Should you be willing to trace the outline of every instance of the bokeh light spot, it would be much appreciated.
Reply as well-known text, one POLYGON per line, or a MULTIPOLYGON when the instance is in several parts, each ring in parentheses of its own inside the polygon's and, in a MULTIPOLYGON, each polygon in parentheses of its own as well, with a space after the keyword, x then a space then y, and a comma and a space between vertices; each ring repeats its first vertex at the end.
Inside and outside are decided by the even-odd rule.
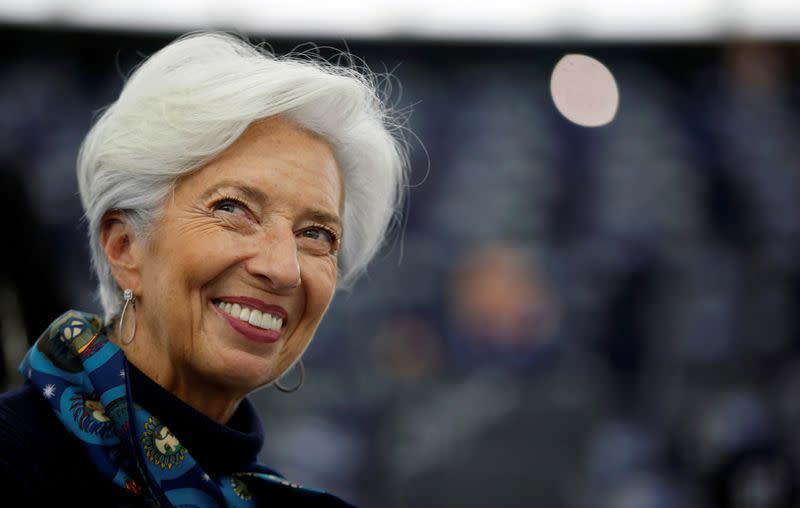
POLYGON ((573 123, 587 127, 598 127, 610 123, 615 117, 619 103, 619 93, 616 81, 609 69, 602 63, 591 57, 579 54, 567 54, 557 63, 552 73, 550 85, 552 98, 556 107, 561 114, 573 123))

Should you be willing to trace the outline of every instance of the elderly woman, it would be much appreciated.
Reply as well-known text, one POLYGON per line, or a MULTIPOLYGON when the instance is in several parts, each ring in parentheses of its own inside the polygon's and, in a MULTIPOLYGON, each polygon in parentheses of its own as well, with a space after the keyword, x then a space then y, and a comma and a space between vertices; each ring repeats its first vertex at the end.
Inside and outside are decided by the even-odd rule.
POLYGON ((151 57, 132 74, 118 99, 100 117, 83 142, 78 161, 80 195, 88 220, 91 251, 104 318, 72 310, 63 315, 39 338, 20 366, 27 384, 0 399, 0 483, 6 496, 18 494, 26 505, 268 506, 346 506, 332 495, 294 485, 256 461, 263 437, 260 421, 246 395, 261 387, 276 383, 297 364, 295 378, 302 375, 301 359, 330 303, 336 287, 352 282, 378 249, 402 198, 406 166, 402 145, 372 83, 358 72, 310 60, 277 57, 232 37, 218 34, 195 34, 177 40, 151 57))

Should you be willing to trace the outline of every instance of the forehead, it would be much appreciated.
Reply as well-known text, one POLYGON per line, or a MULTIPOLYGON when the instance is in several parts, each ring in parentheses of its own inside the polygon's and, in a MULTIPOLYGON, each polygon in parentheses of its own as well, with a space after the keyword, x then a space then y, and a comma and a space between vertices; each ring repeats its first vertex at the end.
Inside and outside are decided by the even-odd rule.
POLYGON ((305 129, 283 117, 274 117, 251 124, 238 139, 215 160, 177 184, 176 192, 182 190, 195 195, 224 182, 235 181, 257 189, 272 198, 284 198, 299 204, 312 204, 316 207, 324 207, 328 212, 341 214, 343 205, 343 186, 341 172, 329 143, 320 136, 305 129))

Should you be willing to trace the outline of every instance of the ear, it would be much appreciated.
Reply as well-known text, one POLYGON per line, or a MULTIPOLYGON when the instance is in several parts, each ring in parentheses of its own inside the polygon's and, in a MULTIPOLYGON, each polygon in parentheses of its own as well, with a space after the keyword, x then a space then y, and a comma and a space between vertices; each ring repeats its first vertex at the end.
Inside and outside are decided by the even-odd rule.
POLYGON ((133 289, 135 295, 139 292, 141 281, 141 258, 142 248, 125 214, 119 211, 111 211, 104 216, 101 224, 100 239, 113 275, 120 287, 133 289))

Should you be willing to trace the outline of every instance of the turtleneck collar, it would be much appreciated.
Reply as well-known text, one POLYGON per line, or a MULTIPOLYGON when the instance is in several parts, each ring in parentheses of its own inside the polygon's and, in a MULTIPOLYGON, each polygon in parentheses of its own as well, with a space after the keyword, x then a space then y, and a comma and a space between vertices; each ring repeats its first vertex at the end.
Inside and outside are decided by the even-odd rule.
POLYGON ((132 394, 134 401, 159 418, 179 440, 202 468, 211 474, 226 473, 243 469, 246 465, 256 462, 258 453, 262 447, 264 436, 262 424, 251 402, 246 398, 240 403, 227 425, 220 424, 193 408, 159 385, 128 361, 132 394))

